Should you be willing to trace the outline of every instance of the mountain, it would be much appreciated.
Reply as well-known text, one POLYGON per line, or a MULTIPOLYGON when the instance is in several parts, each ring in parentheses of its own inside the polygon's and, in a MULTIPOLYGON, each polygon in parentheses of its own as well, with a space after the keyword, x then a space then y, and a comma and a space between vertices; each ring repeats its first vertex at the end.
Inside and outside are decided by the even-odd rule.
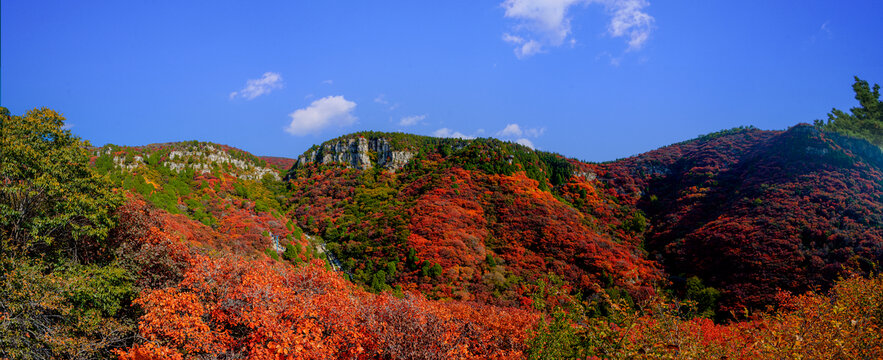
POLYGON ((294 222, 287 218, 283 206, 285 200, 280 165, 293 165, 294 159, 278 158, 261 158, 236 148, 212 143, 191 141, 186 142, 155 144, 134 147, 111 145, 91 149, 91 163, 99 173, 107 174, 112 183, 136 196, 140 196, 160 211, 167 225, 178 229, 177 233, 186 243, 214 251, 230 251, 241 254, 273 254, 267 250, 274 247, 281 248, 290 242, 303 248, 308 260, 314 248, 294 222), (283 239, 282 243, 274 245, 273 236, 283 239))
POLYGON ((785 131, 764 131, 752 128, 739 128, 708 135, 629 158, 602 164, 591 164, 493 139, 443 139, 396 133, 359 132, 330 140, 305 151, 285 176, 289 190, 289 214, 307 231, 321 236, 357 282, 378 290, 391 287, 418 289, 432 297, 471 300, 509 305, 529 303, 528 296, 549 273, 561 278, 573 290, 588 294, 605 290, 640 298, 652 293, 655 285, 684 293, 688 277, 721 291, 719 311, 758 309, 775 304, 779 291, 800 292, 829 286, 847 270, 868 272, 883 261, 883 165, 881 149, 863 140, 821 131, 809 125, 798 125, 785 131))
POLYGON ((316 146, 297 159, 264 159, 218 143, 184 142, 132 147, 110 145, 94 148, 65 129, 63 116, 45 107, 16 117, 0 107, 4 125, 0 160, 0 358, 75 358, 180 359, 192 357, 356 359, 521 358, 837 358, 881 358, 883 312, 883 277, 873 274, 880 263, 882 150, 869 143, 802 124, 781 132, 739 128, 708 135, 637 156, 603 164, 591 164, 493 139, 457 140, 388 133, 353 133, 316 146))
POLYGON ((596 165, 494 139, 445 139, 398 133, 365 132, 345 135, 312 147, 296 159, 259 157, 229 146, 199 142, 165 143, 134 147, 110 145, 92 149, 92 165, 119 186, 137 194, 161 210, 188 243, 210 250, 279 257, 275 250, 297 245, 303 261, 327 250, 336 257, 351 280, 372 290, 420 291, 432 298, 468 300, 507 306, 528 306, 540 283, 560 278, 568 292, 590 294, 606 291, 630 298, 645 298, 661 287, 684 295, 691 277, 720 293, 713 308, 720 314, 774 306, 781 291, 796 293, 827 288, 847 271, 872 272, 883 260, 883 155, 880 148, 866 141, 819 130, 806 124, 781 131, 737 128, 708 135, 621 160, 596 165))
POLYGON ((240 150, 212 143, 189 142, 130 147, 110 145, 94 148, 65 129, 63 116, 45 107, 16 117, 0 106, 2 125, 0 153, 0 359, 80 359, 295 358, 319 359, 524 358, 527 336, 539 317, 531 311, 453 302, 433 302, 416 292, 371 294, 330 269, 321 241, 304 234, 283 210, 285 196, 279 173, 261 159, 240 150))
POLYGON ((690 276, 699 276, 706 284, 724 291, 724 310, 741 311, 744 307, 757 308, 775 304, 776 294, 782 290, 799 293, 819 288, 825 289, 848 269, 866 273, 876 269, 883 259, 883 151, 866 141, 821 131, 810 125, 797 125, 785 131, 765 131, 747 128, 713 134, 605 165, 608 175, 620 189, 636 194, 634 205, 648 215, 649 226, 645 236, 645 247, 677 283, 690 276))

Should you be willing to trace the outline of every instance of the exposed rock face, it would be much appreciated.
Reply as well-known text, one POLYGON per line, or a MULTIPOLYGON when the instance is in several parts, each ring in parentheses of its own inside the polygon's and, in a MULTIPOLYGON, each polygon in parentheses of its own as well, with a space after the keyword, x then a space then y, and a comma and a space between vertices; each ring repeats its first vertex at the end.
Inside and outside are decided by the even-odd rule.
POLYGON ((382 138, 380 139, 372 139, 369 143, 369 150, 374 151, 377 155, 377 165, 390 170, 397 170, 403 167, 413 158, 414 154, 407 151, 398 151, 392 150, 388 141, 382 138))
POLYGON ((363 137, 338 140, 339 141, 326 143, 317 150, 311 151, 299 157, 295 165, 297 167, 311 163, 324 164, 342 164, 349 168, 364 170, 377 166, 394 171, 400 169, 412 159, 414 154, 408 151, 394 151, 386 139, 380 138, 367 139, 363 137))
POLYGON ((595 172, 589 171, 573 171, 572 175, 578 177, 580 177, 584 179, 589 182, 594 181, 597 179, 597 175, 595 172))
MULTIPOLYGON (((235 158, 225 151, 209 144, 188 145, 181 150, 175 150, 168 153, 168 157, 162 162, 162 166, 166 167, 175 172, 180 172, 188 168, 202 174, 211 173, 217 165, 228 164, 235 168, 234 175, 241 179, 248 180, 260 180, 267 174, 271 175, 277 180, 281 180, 278 171, 267 167, 262 167, 250 160, 235 158)), ((116 167, 131 171, 146 165, 143 157, 139 155, 127 156, 124 151, 122 154, 113 156, 113 162, 116 167)), ((94 152, 95 156, 108 155, 113 154, 113 149, 109 146, 94 152)))
POLYGON ((135 156, 129 161, 126 157, 114 156, 113 161, 114 165, 118 167, 122 168, 128 171, 131 171, 140 166, 144 164, 143 158, 140 156, 135 156))
POLYGON ((169 153, 168 161, 163 162, 163 166, 167 167, 174 171, 179 172, 188 167, 203 174, 211 172, 214 165, 228 163, 242 171, 237 175, 240 179, 249 180, 261 180, 265 174, 271 174, 276 180, 280 179, 279 173, 272 169, 259 166, 250 161, 233 158, 226 152, 209 145, 203 145, 205 146, 189 147, 185 150, 181 151, 176 150, 169 153))

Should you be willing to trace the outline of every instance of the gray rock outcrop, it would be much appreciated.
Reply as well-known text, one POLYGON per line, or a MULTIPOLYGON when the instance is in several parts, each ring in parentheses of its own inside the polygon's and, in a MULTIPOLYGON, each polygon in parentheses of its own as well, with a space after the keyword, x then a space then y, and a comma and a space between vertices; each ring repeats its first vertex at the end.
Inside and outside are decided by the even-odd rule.
POLYGON ((310 163, 323 164, 341 164, 349 168, 364 170, 374 168, 375 166, 393 171, 403 168, 415 155, 409 151, 401 151, 392 149, 388 140, 380 138, 367 139, 363 137, 338 140, 323 144, 319 149, 310 151, 298 158, 295 167, 303 166, 310 163))
POLYGON ((168 161, 163 162, 163 165, 174 171, 179 172, 187 168, 191 168, 200 173, 211 173, 215 164, 216 165, 228 163, 239 170, 236 176, 241 179, 248 180, 261 180, 265 174, 271 174, 276 180, 280 179, 279 173, 272 169, 259 166, 250 161, 234 158, 228 153, 211 145, 204 145, 202 146, 191 146, 183 150, 176 150, 169 153, 168 161))

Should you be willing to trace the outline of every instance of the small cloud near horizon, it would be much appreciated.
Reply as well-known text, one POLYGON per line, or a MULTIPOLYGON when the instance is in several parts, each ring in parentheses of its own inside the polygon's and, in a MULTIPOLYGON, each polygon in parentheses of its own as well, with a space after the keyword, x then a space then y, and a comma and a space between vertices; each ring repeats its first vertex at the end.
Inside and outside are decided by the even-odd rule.
POLYGON ((526 146, 532 149, 535 149, 533 142, 528 139, 524 138, 520 138, 514 141, 514 142, 521 145, 526 146))
POLYGON ((445 138, 475 139, 475 136, 466 135, 460 132, 452 130, 448 128, 440 128, 432 133, 432 136, 436 137, 445 138))
POLYGON ((416 124, 425 119, 426 119, 427 115, 423 114, 424 115, 418 115, 402 117, 399 122, 400 127, 401 126, 411 126, 416 124))
POLYGON ((522 135, 530 137, 538 137, 544 134, 546 128, 534 128, 522 129, 520 125, 516 123, 508 124, 501 130, 496 133, 497 136, 502 137, 521 137, 522 135))
POLYGON ((512 124, 508 124, 501 130, 496 133, 497 136, 503 139, 517 143, 534 149, 536 148, 534 144, 528 137, 537 138, 544 134, 546 128, 531 128, 523 129, 517 122, 512 124))

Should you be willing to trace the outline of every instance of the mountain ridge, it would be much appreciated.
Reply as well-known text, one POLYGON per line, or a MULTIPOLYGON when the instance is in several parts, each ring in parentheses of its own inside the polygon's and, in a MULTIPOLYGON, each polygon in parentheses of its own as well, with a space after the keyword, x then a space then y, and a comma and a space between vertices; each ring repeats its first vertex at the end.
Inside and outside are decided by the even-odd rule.
MULTIPOLYGON (((370 182, 363 176, 368 169, 355 169, 346 162, 298 163, 289 170, 285 180, 292 182, 292 217, 319 235, 331 234, 331 248, 345 261, 363 256, 359 246, 380 249, 397 243, 384 254, 360 259, 400 264, 414 248, 419 259, 431 259, 431 266, 439 265, 444 281, 424 276, 394 277, 385 271, 377 278, 378 266, 356 269, 365 272, 357 282, 396 284, 401 281, 446 295, 500 291, 500 286, 482 286, 497 274, 478 259, 489 256, 498 257, 514 271, 503 276, 532 277, 546 273, 569 274, 569 282, 588 292, 619 284, 635 283, 606 265, 583 263, 573 270, 566 270, 554 260, 559 255, 564 264, 581 262, 571 255, 553 243, 572 236, 561 233, 537 234, 538 223, 519 225, 507 203, 513 201, 523 208, 541 212, 540 218, 567 218, 568 209, 578 210, 580 227, 572 241, 585 247, 597 235, 614 244, 631 244, 633 255, 660 264, 641 270, 643 279, 669 279, 677 289, 681 278, 697 276, 707 285, 722 288, 722 311, 769 306, 779 291, 800 291, 832 283, 849 259, 842 256, 819 256, 820 252, 846 251, 875 264, 881 260, 881 234, 874 222, 859 231, 843 224, 828 225, 819 216, 805 213, 813 232, 834 232, 853 240, 804 244, 799 231, 756 228, 758 223, 744 224, 754 231, 750 241, 759 249, 769 246, 792 249, 757 266, 743 267, 747 260, 734 254, 723 258, 737 274, 723 277, 723 266, 709 267, 720 254, 692 246, 676 246, 682 237, 725 236, 708 245, 725 253, 738 249, 726 246, 741 233, 714 225, 729 210, 713 211, 723 205, 708 199, 719 199, 745 219, 759 222, 789 219, 780 213, 752 213, 748 207, 769 197, 791 207, 808 178, 864 180, 864 191, 880 192, 880 184, 872 180, 879 176, 879 148, 862 140, 822 131, 805 123, 783 130, 761 130, 747 126, 713 133, 624 159, 602 163, 585 162, 492 139, 436 139, 420 144, 424 137, 392 134, 405 139, 414 159, 394 172, 375 174, 370 182), (400 218, 405 222, 390 228, 367 221, 364 214, 352 207, 370 211, 370 203, 358 198, 367 181, 377 191, 376 181, 382 182, 386 198, 382 217, 400 218), (474 211, 482 213, 474 222, 457 225, 466 233, 454 236, 428 229, 420 223, 430 223, 440 229, 474 211), (534 239, 513 248, 490 250, 501 236, 506 244, 522 244, 515 238, 534 239), (784 191, 778 195, 761 186, 766 181, 779 181, 784 191), (735 181, 751 174, 755 166, 767 170, 746 184, 735 181), (532 188, 540 190, 524 204, 515 199, 532 188), (729 200, 728 192, 754 195, 753 200, 729 200), (506 252, 531 256, 546 253, 528 264, 506 252), (378 233, 401 234, 376 243, 369 240, 378 233), (509 200, 483 200, 480 194, 489 192, 509 200), (757 276, 770 276, 760 288, 752 290, 757 276), (781 261, 790 255, 816 265, 781 261), (456 239, 477 239, 477 243, 464 247, 456 239), (303 186, 316 187, 330 195, 316 193, 303 186), (435 211, 432 204, 439 201, 448 204, 435 211), (826 268, 824 277, 811 275, 826 268), (652 268, 666 269, 663 277, 652 268), (642 255, 639 249, 646 246, 649 253, 642 255), (441 197, 425 202, 429 195, 441 197), (447 216, 462 211, 459 218, 447 216), (684 265, 695 259, 697 266, 684 265), (553 206, 536 208, 535 203, 553 206)), ((330 142, 379 139, 384 133, 356 133, 334 138, 330 142)), ((879 199, 870 199, 859 206, 863 215, 879 210, 879 199)), ((835 208, 828 216, 850 211, 848 205, 823 201, 835 208)), ((832 190, 840 198, 859 195, 846 187, 832 190)), ((825 197, 820 193, 805 205, 818 209, 825 197)), ((354 148, 359 157, 371 159, 371 154, 354 148)), ((641 285, 630 294, 639 296, 641 285)), ((623 260, 633 266, 641 261, 623 260)))
POLYGON ((207 143, 192 142, 143 147, 92 148, 63 128, 63 118, 50 109, 38 109, 20 117, 2 113, 9 146, 3 146, 2 257, 0 332, 12 347, 1 350, 11 356, 62 357, 177 358, 223 354, 276 355, 307 349, 314 358, 421 358, 428 354, 473 358, 591 357, 596 356, 787 357, 797 353, 876 358, 880 351, 881 279, 874 273, 883 256, 883 173, 878 165, 879 149, 802 124, 780 132, 745 129, 727 131, 611 163, 591 164, 490 139, 476 139, 458 148, 413 142, 416 155, 399 169, 347 167, 347 162, 292 164, 285 181, 259 157, 207 143))
MULTIPOLYGON (((296 159, 276 158, 275 174, 282 180, 273 207, 262 199, 255 203, 328 242, 328 250, 342 261, 355 282, 378 291, 389 288, 415 289, 439 298, 454 298, 508 305, 523 303, 536 282, 550 273, 562 277, 577 290, 590 293, 613 288, 628 289, 629 296, 645 296, 657 286, 681 287, 683 279, 693 276, 722 291, 720 312, 771 305, 778 291, 800 291, 833 283, 845 264, 883 259, 883 238, 874 219, 864 236, 848 226, 821 226, 822 221, 810 213, 802 213, 811 225, 800 225, 800 231, 755 231, 738 246, 732 240, 744 234, 718 226, 721 216, 732 225, 746 219, 742 229, 756 229, 756 223, 790 219, 763 209, 771 196, 790 205, 805 177, 858 180, 878 177, 883 151, 866 141, 823 131, 805 123, 783 130, 762 130, 744 126, 708 134, 627 158, 601 163, 590 163, 492 138, 464 139, 436 138, 403 133, 361 132, 343 135, 312 146, 296 159), (741 256, 728 254, 747 245, 760 249, 772 245, 784 254, 745 268, 741 256), (820 238, 825 233, 865 240, 837 240, 835 246, 820 238), (775 196, 764 182, 778 181, 783 192, 775 196), (761 167, 769 171, 753 178, 750 170, 761 167), (606 261, 629 264, 620 270, 606 261), (798 174, 800 166, 811 166, 807 174, 798 174), (805 260, 778 263, 789 256, 805 260), (834 250, 854 255, 829 255, 834 250), (733 268, 742 273, 726 275, 733 268), (289 164, 287 171, 277 164, 289 164)), ((190 141, 147 145, 130 149, 165 155, 162 166, 169 167, 172 154, 197 156, 188 166, 209 177, 218 170, 217 157, 183 149, 195 146, 237 155, 251 162, 249 166, 269 166, 266 159, 229 146, 190 141)), ((880 208, 879 199, 868 199, 855 210, 838 203, 835 212, 858 211, 870 215, 880 208)), ((183 201, 168 210, 183 209, 193 217, 192 202, 183 201)), ((114 164, 132 172, 139 164, 115 159, 114 164)), ((863 191, 880 192, 872 180, 863 191)), ((805 205, 817 208, 821 194, 805 205)), ((859 198, 847 188, 835 191, 859 198)), ((251 252, 259 253, 263 245, 251 245, 251 252)), ((179 172, 187 163, 170 169, 179 172)))

